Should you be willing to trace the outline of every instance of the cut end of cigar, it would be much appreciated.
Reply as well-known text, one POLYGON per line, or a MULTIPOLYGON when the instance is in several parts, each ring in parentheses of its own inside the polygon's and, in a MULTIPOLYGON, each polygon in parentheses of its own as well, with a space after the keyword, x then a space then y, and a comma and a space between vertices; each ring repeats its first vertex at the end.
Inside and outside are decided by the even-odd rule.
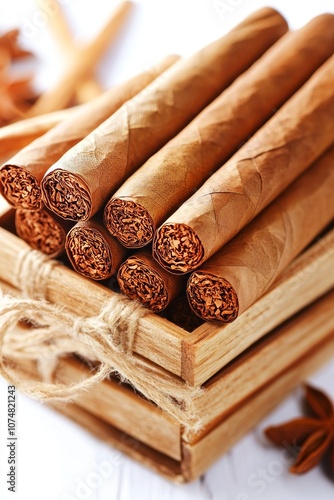
POLYGON ((229 323, 233 321, 237 318, 239 310, 239 306, 237 294, 231 284, 227 280, 205 272, 199 271, 193 273, 190 277, 187 284, 187 296, 191 307, 197 315, 206 321, 229 323))
POLYGON ((1 191, 3 195, 9 203, 17 208, 20 208, 28 210, 36 210, 41 208, 42 204, 42 195, 40 187, 35 177, 28 171, 23 168, 13 165, 5 165, 1 168, 0 173, 1 191))
POLYGON ((64 219, 76 221, 84 221, 89 219, 91 215, 91 201, 89 191, 83 180, 78 176, 64 170, 56 169, 51 172, 44 177, 42 183, 43 198, 47 207, 55 213, 64 219))
POLYGON ((135 256, 132 256, 125 261, 121 266, 118 272, 117 278, 122 292, 130 298, 141 302, 146 307, 155 312, 161 312, 168 305, 169 299, 167 290, 162 276, 145 262, 135 256))
POLYGON ((100 232, 94 228, 74 227, 68 234, 66 240, 66 250, 70 261, 76 271, 81 274, 89 278, 96 280, 103 280, 109 278, 114 274, 112 253, 108 243, 100 232))
POLYGON ((32 211, 18 209, 15 214, 15 224, 17 235, 34 249, 42 252, 51 257, 56 257, 64 252, 66 235, 64 228, 43 209, 32 211))
POLYGON ((111 235, 115 236, 126 248, 139 248, 143 247, 152 241, 154 233, 154 223, 147 210, 139 204, 129 200, 125 200, 118 198, 114 198, 106 205, 104 213, 104 223, 111 235))
POLYGON ((162 267, 175 274, 184 274, 190 272, 198 267, 201 263, 203 259, 204 253, 203 245, 192 228, 184 224, 175 224, 166 224, 160 227, 157 232, 154 240, 153 249, 153 255, 162 267))

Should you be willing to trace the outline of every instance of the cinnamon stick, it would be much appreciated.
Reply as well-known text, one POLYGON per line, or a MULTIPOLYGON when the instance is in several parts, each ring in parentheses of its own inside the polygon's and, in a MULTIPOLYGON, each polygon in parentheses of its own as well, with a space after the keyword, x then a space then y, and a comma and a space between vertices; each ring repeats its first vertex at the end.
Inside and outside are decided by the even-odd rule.
MULTIPOLYGON (((45 3, 45 7, 52 10, 53 15, 49 15, 49 24, 54 34, 54 36, 61 50, 62 54, 65 58, 70 60, 76 57, 80 57, 80 49, 74 41, 67 21, 59 1, 55 0, 39 0, 39 6, 43 7, 45 3)), ((96 97, 102 93, 102 89, 94 77, 91 75, 81 81, 77 82, 77 86, 75 91, 76 101, 79 103, 84 103, 96 97)))
POLYGON ((126 0, 119 3, 104 27, 94 40, 86 46, 82 48, 75 58, 73 58, 60 80, 54 88, 44 93, 30 110, 28 116, 35 116, 64 108, 69 104, 74 93, 78 82, 90 74, 100 57, 110 45, 113 40, 115 39, 129 14, 133 5, 131 1, 126 0))
POLYGON ((151 68, 123 83, 110 89, 93 101, 79 107, 70 115, 68 119, 63 121, 20 151, 4 165, 0 168, 0 191, 13 206, 34 210, 42 206, 40 183, 43 176, 47 169, 60 158, 68 149, 72 147, 119 108, 123 103, 137 94, 177 60, 178 56, 169 56, 155 67, 151 68))
POLYGON ((53 258, 57 257, 64 253, 65 249, 65 244, 66 234, 72 225, 69 221, 65 221, 44 208, 33 211, 22 209, 15 210, 15 228, 18 236, 27 243, 34 249, 40 251, 53 258))
POLYGON ((19 41, 20 29, 13 29, 0 36, 0 46, 6 50, 9 54, 12 60, 14 60, 22 58, 31 57, 32 53, 24 49, 20 46, 19 41))
POLYGON ((247 137, 256 131, 272 114, 274 109, 283 104, 312 74, 334 51, 334 15, 326 14, 314 19, 299 31, 287 34, 270 49, 210 105, 174 138, 152 157, 120 187, 107 204, 104 213, 105 224, 111 234, 127 247, 134 248, 142 247, 151 242, 156 228, 184 201, 195 192, 211 173, 225 161, 247 137))
POLYGON ((102 217, 96 216, 89 221, 83 221, 76 224, 69 232, 66 239, 66 251, 69 259, 73 267, 78 273, 95 280, 103 280, 109 278, 116 273, 120 265, 127 256, 127 251, 115 238, 111 237, 105 228, 102 221, 102 217))
POLYGON ((250 16, 227 35, 206 47, 188 59, 180 61, 149 87, 127 103, 67 154, 48 171, 42 183, 45 201, 48 206, 62 217, 74 220, 87 220, 102 207, 116 188, 154 153, 178 132, 212 100, 281 36, 287 31, 287 25, 283 18, 273 9, 265 8, 250 16))
POLYGON ((120 267, 118 271, 117 278, 121 291, 130 298, 138 301, 154 312, 160 312, 166 308, 181 292, 184 284, 182 277, 176 276, 171 274, 166 271, 155 261, 150 253, 146 251, 140 251, 126 260, 120 267))
POLYGON ((291 182, 311 165, 334 141, 333 117, 334 113, 334 56, 332 56, 290 100, 224 165, 203 184, 201 188, 178 209, 157 231, 154 242, 154 256, 162 266, 175 273, 185 273, 195 269, 210 257, 235 235, 284 190, 291 182))
POLYGON ((334 219, 334 145, 313 166, 300 177, 258 217, 238 235, 210 259, 198 270, 192 273, 187 283, 187 293, 190 304, 195 313, 207 321, 231 322, 259 298, 281 274, 292 260, 334 219))

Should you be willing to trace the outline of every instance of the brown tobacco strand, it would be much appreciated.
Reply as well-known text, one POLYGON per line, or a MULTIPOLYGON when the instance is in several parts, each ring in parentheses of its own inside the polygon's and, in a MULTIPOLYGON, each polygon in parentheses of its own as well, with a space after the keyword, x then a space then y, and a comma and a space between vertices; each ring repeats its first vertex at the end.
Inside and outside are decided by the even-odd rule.
POLYGON ((38 210, 32 211, 21 209, 16 210, 15 215, 15 228, 18 236, 31 246, 33 249, 38 250, 51 257, 56 257, 64 253, 65 247, 65 242, 66 234, 72 225, 67 221, 61 219, 44 208, 38 210))
POLYGON ((48 206, 62 217, 74 220, 87 220, 102 208, 116 188, 154 153, 177 133, 242 72, 246 69, 287 30, 286 22, 275 10, 265 8, 252 15, 222 38, 206 47, 188 59, 182 60, 133 99, 128 102, 80 143, 73 148, 47 172, 42 184, 45 199, 48 206))
POLYGON ((175 299, 177 295, 181 292, 184 281, 181 277, 174 276, 167 272, 158 265, 150 253, 142 251, 128 258, 120 267, 117 277, 118 282, 122 292, 130 298, 139 301, 148 308, 155 312, 160 312, 166 308, 169 303, 175 299))
POLYGON ((182 131, 151 158, 118 189, 106 206, 104 216, 106 226, 112 235, 117 237, 125 247, 136 248, 144 246, 152 240, 156 228, 183 202, 196 191, 209 175, 227 159, 248 136, 256 131, 272 114, 273 110, 284 103, 334 51, 334 16, 329 14, 317 17, 299 31, 287 34, 270 49, 266 54, 238 79, 182 131))
POLYGON ((246 228, 195 272, 190 276, 187 287, 187 293, 190 304, 195 313, 205 320, 227 322, 232 321, 263 295, 289 264, 334 218, 334 145, 330 150, 299 178, 276 200, 246 228))
POLYGON ((9 203, 17 207, 33 210, 41 207, 42 203, 40 183, 44 174, 50 166, 58 160, 66 151, 72 147, 119 108, 122 104, 142 90, 164 71, 172 65, 178 58, 177 56, 169 56, 156 66, 107 91, 95 100, 79 107, 77 111, 73 111, 67 120, 61 122, 42 136, 35 140, 19 152, 4 165, 0 168, 0 191, 9 203))
POLYGON ((117 272, 119 265, 123 262, 127 255, 126 249, 114 238, 109 235, 102 222, 102 217, 97 216, 89 221, 77 223, 68 234, 66 240, 66 251, 69 259, 74 268, 78 273, 95 280, 103 280, 109 278, 117 272))
POLYGON ((162 266, 175 273, 185 273, 194 270, 216 252, 246 225, 319 157, 334 141, 333 117, 334 113, 334 56, 332 56, 288 102, 224 165, 204 183, 200 189, 190 198, 158 229, 153 246, 155 257, 162 266))

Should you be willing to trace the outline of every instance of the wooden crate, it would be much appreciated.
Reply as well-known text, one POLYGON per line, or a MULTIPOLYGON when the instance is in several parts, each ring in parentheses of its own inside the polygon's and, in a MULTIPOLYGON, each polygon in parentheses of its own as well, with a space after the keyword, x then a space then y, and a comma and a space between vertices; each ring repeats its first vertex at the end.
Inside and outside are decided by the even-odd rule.
MULTIPOLYGON (((121 384, 115 377, 106 380, 93 390, 78 397, 73 405, 57 406, 57 410, 67 415, 98 436, 166 476, 178 482, 191 481, 204 472, 214 460, 226 451, 299 383, 334 354, 334 271, 334 230, 330 230, 297 259, 267 294, 233 323, 222 327, 205 323, 190 334, 163 318, 150 314, 140 319, 134 346, 134 354, 141 357, 142 362, 174 377, 175 382, 189 388, 201 386, 202 390, 194 401, 195 412, 203 424, 199 432, 182 425, 161 408, 134 392, 129 384, 121 384)), ((115 293, 99 284, 87 280, 64 266, 54 266, 47 279, 46 299, 83 316, 96 315, 99 311, 89 298, 94 295, 101 308, 115 293), (83 279, 87 293, 84 297, 80 293, 83 279), (59 292, 59 283, 65 288, 66 294, 59 292)), ((29 254, 27 245, 6 229, 0 227, 0 277, 4 290, 17 294, 23 285, 15 271, 19 251, 29 254)), ((78 381, 90 375, 86 364, 74 357, 60 360, 55 373, 56 380, 63 383, 78 381)), ((33 363, 20 363, 19 368, 26 377, 38 378, 38 371, 33 363)), ((11 227, 11 216, 7 211, 1 222, 2 226, 11 227)))

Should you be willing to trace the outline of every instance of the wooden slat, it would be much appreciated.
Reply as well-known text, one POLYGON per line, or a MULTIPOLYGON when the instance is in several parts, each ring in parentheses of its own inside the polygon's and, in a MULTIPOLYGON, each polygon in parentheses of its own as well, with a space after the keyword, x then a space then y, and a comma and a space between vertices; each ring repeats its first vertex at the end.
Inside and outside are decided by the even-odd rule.
POLYGON ((241 407, 234 412, 223 422, 206 436, 194 444, 183 443, 183 454, 182 471, 187 482, 196 479, 220 456, 227 451, 262 419, 268 413, 285 398, 288 393, 296 387, 299 383, 329 360, 334 354, 334 337, 333 332, 327 339, 316 348, 312 349, 307 355, 273 382, 268 385, 255 395, 247 400, 241 407))
MULTIPOLYGON (((129 434, 149 446, 176 460, 181 460, 181 451, 180 447, 181 433, 180 425, 165 414, 161 409, 134 393, 131 389, 112 380, 105 380, 92 390, 84 393, 75 400, 76 405, 108 423, 129 434)), ((60 360, 56 373, 56 380, 62 383, 77 382, 85 378, 89 375, 87 367, 73 359, 60 360)))
MULTIPOLYGON (((176 434, 169 437, 168 428, 173 432, 173 422, 169 419, 163 424, 158 413, 158 422, 153 418, 155 429, 159 432, 159 422, 165 427, 162 432, 165 443, 163 447, 155 441, 154 430, 141 432, 141 419, 152 421, 152 417, 146 413, 158 409, 126 388, 110 380, 102 383, 99 388, 84 396, 86 402, 80 398, 77 405, 69 405, 59 408, 106 442, 122 449, 127 453, 171 479, 179 481, 195 479, 209 467, 212 462, 225 452, 269 411, 306 376, 334 355, 333 300, 333 291, 276 331, 258 347, 241 357, 215 377, 206 386, 209 392, 204 392, 201 409, 202 413, 206 412, 208 422, 217 409, 221 408, 222 397, 231 398, 232 392, 237 393, 238 404, 219 422, 213 418, 204 435, 192 435, 184 432, 182 443, 182 452, 180 456, 176 442, 176 434), (156 451, 140 442, 137 438, 130 438, 127 434, 133 432, 133 428, 139 430, 137 433, 141 442, 143 438, 157 448, 167 448, 167 453, 180 457, 182 474, 180 474, 180 462, 156 451), (251 393, 250 384, 262 384, 262 388, 246 398, 238 394, 243 388, 243 384, 248 381, 248 386, 245 390, 251 393), (102 418, 121 427, 119 430, 103 421, 102 418), (169 439, 174 447, 174 452, 168 451, 169 439), (124 445, 124 440, 131 443, 130 449, 124 445), (309 336, 313 335, 313 331, 319 331, 309 342, 309 336), (122 418, 128 423, 129 427, 122 423, 122 418), (92 413, 82 410, 81 406, 91 411, 92 413), (210 431, 211 424, 216 426, 210 431), (276 378, 270 378, 276 373, 276 378)), ((63 360, 64 364, 58 374, 59 380, 77 379, 86 369, 73 361, 63 360)))
MULTIPOLYGON (((199 440, 221 421, 248 397, 275 378, 326 337, 334 328, 334 290, 288 321, 216 374, 203 388, 201 395, 194 402, 196 411, 203 424, 202 430, 193 437, 192 431, 184 431, 183 440, 193 442, 194 439, 199 440)), ((140 439, 140 428, 131 414, 127 417, 127 411, 137 400, 129 389, 124 392, 124 387, 107 380, 96 393, 86 395, 78 400, 78 404, 102 417, 110 423, 126 430, 133 425, 135 436, 140 439), (99 414, 101 406, 104 412, 99 414), (108 398, 112 401, 109 405, 108 398)), ((140 398, 137 413, 143 413, 143 419, 149 422, 141 440, 179 460, 180 454, 179 444, 180 428, 172 419, 166 418, 158 408, 140 398), (155 413, 154 420, 158 430, 151 429, 151 411, 155 413)), ((62 362, 61 381, 67 382, 78 379, 82 375, 89 375, 88 370, 77 363, 66 360, 62 362)), ((5 291, 13 293, 13 289, 9 289, 3 286, 5 291)))
POLYGON ((334 330, 334 290, 295 316, 245 353, 240 356, 217 374, 206 384, 203 393, 196 401, 196 409, 204 424, 202 431, 195 436, 190 432, 185 432, 182 437, 186 441, 198 441, 246 399, 276 378, 331 334, 334 330))
MULTIPOLYGON (((334 268, 334 229, 295 261, 283 277, 266 296, 261 299, 232 324, 221 327, 207 323, 190 334, 170 322, 151 313, 140 320, 139 327, 134 346, 134 352, 175 375, 180 376, 191 385, 201 385, 251 345, 284 321, 328 291, 334 286, 334 273, 329 271, 334 268)), ((84 278, 63 266, 58 266, 53 269, 48 281, 47 298, 51 302, 61 305, 82 316, 96 315, 113 294, 108 288, 84 278)), ((29 248, 26 244, 4 229, 0 228, 0 239, 3 243, 0 247, 0 278, 14 286, 18 286, 14 273, 18 252, 29 248)))
MULTIPOLYGON (((46 299, 53 303, 63 306, 74 313, 85 317, 97 315, 114 294, 110 289, 83 277, 64 266, 56 266, 52 271, 48 279, 46 299)), ((182 339, 188 337, 189 333, 163 318, 159 317, 149 311, 146 316, 140 319, 134 345, 135 352, 158 364, 167 370, 177 375, 181 375, 181 351, 182 339)), ((0 275, 0 279, 15 287, 20 287, 15 272, 18 254, 25 251, 29 250, 29 246, 14 235, 4 229, 0 228, 0 275)))
POLYGON ((99 439, 105 443, 118 449, 137 461, 170 480, 177 483, 183 483, 184 479, 180 470, 180 463, 147 446, 123 432, 112 426, 95 416, 74 404, 70 404, 62 407, 57 406, 54 409, 77 423, 99 439))
MULTIPOLYGON (((74 400, 76 405, 80 407, 145 444, 176 460, 181 460, 181 425, 165 413, 162 409, 135 393, 129 385, 121 384, 117 379, 110 379, 98 384, 94 389, 84 392, 74 400)), ((68 357, 59 359, 54 375, 54 382, 68 384, 76 383, 90 376, 90 369, 76 358, 68 357)), ((34 361, 20 360, 19 365, 17 360, 11 360, 20 372, 24 370, 26 375, 33 380, 41 380, 34 361)), ((0 281, 0 288, 3 292, 18 296, 19 291, 0 281)), ((24 325, 17 325, 17 329, 23 336, 28 327, 24 325)))
POLYGON ((334 287, 334 230, 332 230, 297 259, 293 263, 284 275, 265 296, 258 301, 234 322, 223 327, 206 323, 196 330, 191 338, 183 342, 183 359, 182 378, 186 380, 193 385, 201 385, 251 345, 280 324, 334 287))
MULTIPOLYGON (((50 407, 73 420, 101 440, 125 453, 129 456, 163 476, 175 482, 180 483, 184 482, 180 469, 180 461, 172 458, 166 454, 160 452, 144 443, 143 441, 133 435, 133 428, 129 427, 124 431, 111 424, 100 416, 96 415, 97 411, 93 412, 88 411, 78 404, 79 398, 75 403, 59 404, 49 404, 50 407)), ((11 366, 17 370, 20 376, 30 380, 40 380, 35 361, 21 360, 19 362, 15 361, 11 361, 11 366)), ((137 416, 138 402, 133 405, 131 412, 140 420, 144 415, 140 410, 137 416)), ((110 392, 108 390, 107 400, 110 404, 110 392)), ((138 428, 141 422, 137 422, 134 426, 138 428)), ((123 417, 125 421, 128 416, 125 412, 123 417)), ((136 400, 141 400, 140 396, 135 395, 136 400)), ((69 360, 64 360, 65 366, 69 360)), ((144 436, 140 433, 141 438, 144 436)), ((99 404, 101 408, 101 400, 99 404)))

